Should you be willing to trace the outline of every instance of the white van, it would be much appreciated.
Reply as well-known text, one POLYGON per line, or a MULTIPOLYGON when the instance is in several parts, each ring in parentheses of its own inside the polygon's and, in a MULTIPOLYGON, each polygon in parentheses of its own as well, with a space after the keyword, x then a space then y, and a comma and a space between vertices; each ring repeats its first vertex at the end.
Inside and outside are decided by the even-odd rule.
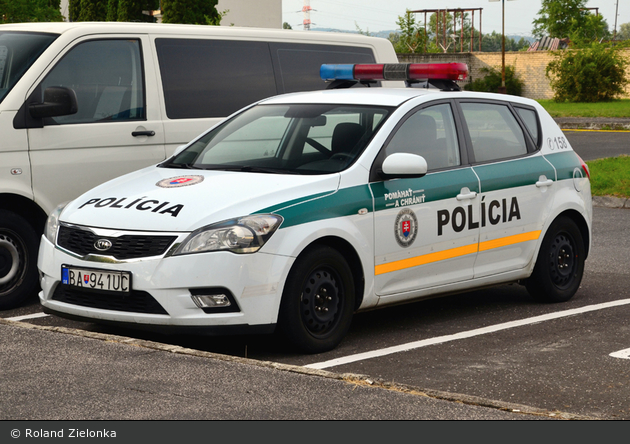
MULTIPOLYGON (((396 63, 397 59, 391 43, 385 39, 349 34, 208 26, 127 23, 35 23, 0 25, 0 310, 16 307, 30 297, 35 297, 38 284, 36 263, 39 241, 48 214, 58 205, 107 180, 166 159, 178 146, 186 143, 233 112, 257 100, 285 92, 323 89, 327 86, 318 75, 322 63, 396 63)), ((383 81, 382 86, 395 86, 383 81)))

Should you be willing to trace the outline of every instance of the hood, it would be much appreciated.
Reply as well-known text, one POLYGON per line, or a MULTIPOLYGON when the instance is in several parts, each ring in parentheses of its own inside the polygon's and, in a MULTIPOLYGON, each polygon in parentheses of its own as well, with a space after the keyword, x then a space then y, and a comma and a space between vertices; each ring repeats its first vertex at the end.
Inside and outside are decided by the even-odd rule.
POLYGON ((336 191, 339 183, 339 174, 319 175, 292 175, 240 172, 190 170, 159 168, 154 166, 137 171, 107 182, 85 193, 67 205, 61 214, 60 221, 68 223, 96 227, 125 230, 186 232, 217 222, 258 212, 270 207, 281 208, 290 202, 311 199, 315 196, 336 191))

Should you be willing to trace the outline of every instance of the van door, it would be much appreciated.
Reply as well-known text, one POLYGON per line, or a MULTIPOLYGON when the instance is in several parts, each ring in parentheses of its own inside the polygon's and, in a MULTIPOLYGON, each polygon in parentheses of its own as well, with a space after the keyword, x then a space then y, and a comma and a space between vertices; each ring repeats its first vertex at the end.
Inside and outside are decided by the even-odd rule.
POLYGON ((41 82, 33 87, 26 104, 42 102, 45 88, 62 86, 69 88, 76 94, 78 110, 75 114, 37 119, 26 116, 32 169, 32 183, 35 199, 47 212, 60 203, 74 198, 83 192, 105 181, 165 159, 164 132, 158 103, 156 77, 147 37, 118 35, 98 38, 82 39, 70 47, 60 56, 41 82))

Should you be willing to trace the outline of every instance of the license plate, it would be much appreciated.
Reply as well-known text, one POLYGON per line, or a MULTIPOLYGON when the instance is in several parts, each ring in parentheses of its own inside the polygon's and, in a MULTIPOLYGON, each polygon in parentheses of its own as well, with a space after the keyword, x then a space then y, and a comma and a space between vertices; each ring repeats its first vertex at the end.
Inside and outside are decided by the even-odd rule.
POLYGON ((131 273, 126 271, 108 271, 96 269, 68 267, 62 265, 62 283, 74 287, 97 290, 108 291, 123 293, 129 293, 131 285, 131 273))

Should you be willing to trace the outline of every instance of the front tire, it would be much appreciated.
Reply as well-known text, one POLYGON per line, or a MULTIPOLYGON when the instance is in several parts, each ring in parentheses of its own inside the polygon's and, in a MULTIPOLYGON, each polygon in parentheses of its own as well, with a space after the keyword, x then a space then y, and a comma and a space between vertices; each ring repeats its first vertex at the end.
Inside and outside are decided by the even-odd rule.
POLYGON ((335 249, 325 246, 316 246, 304 252, 298 257, 289 274, 283 293, 278 322, 279 328, 286 338, 303 352, 310 353, 320 353, 334 349, 342 340, 349 330, 354 309, 355 297, 355 289, 351 269, 342 255, 335 249))
POLYGON ((26 220, 14 213, 4 210, 0 210, 0 310, 5 310, 15 308, 21 305, 34 295, 38 287, 38 275, 36 262, 38 247, 38 234, 26 220))
POLYGON ((578 290, 583 276, 586 255, 583 237, 575 222, 567 217, 560 217, 552 223, 543 240, 533 273, 527 280, 525 284, 529 294, 536 300, 542 302, 564 302, 570 300, 578 290))

